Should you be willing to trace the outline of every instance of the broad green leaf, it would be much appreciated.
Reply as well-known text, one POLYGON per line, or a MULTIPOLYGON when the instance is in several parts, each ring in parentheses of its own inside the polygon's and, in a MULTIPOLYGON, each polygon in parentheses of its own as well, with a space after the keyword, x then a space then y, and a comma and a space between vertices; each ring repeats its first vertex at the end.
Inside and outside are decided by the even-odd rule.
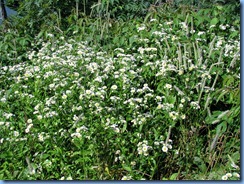
POLYGON ((178 175, 178 173, 175 173, 171 175, 169 180, 176 180, 178 175))
POLYGON ((128 166, 124 164, 121 166, 127 171, 131 172, 132 171, 131 167, 128 166))
POLYGON ((210 23, 210 25, 215 25, 219 22, 218 18, 213 18, 210 23))
POLYGON ((230 86, 230 84, 234 83, 235 80, 233 76, 229 75, 225 76, 224 79, 223 84, 227 86, 230 86))
POLYGON ((224 121, 216 127, 216 132, 220 134, 220 135, 224 133, 227 129, 227 123, 224 121))

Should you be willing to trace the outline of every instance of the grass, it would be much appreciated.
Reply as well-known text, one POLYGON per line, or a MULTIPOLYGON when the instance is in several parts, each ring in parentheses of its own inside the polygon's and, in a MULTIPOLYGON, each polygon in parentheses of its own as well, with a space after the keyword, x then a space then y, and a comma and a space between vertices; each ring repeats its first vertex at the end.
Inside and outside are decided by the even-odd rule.
POLYGON ((31 180, 35 179, 48 180, 52 179, 95 180, 171 180, 182 179, 203 180, 240 179, 240 107, 240 36, 233 34, 239 31, 238 24, 223 24, 215 19, 205 20, 205 25, 198 24, 195 12, 191 12, 175 17, 171 14, 167 15, 167 20, 162 19, 163 13, 143 20, 135 20, 119 25, 114 22, 108 35, 100 37, 104 46, 91 44, 91 36, 86 38, 80 33, 89 27, 78 29, 71 38, 61 35, 47 34, 45 40, 38 37, 32 42, 40 48, 31 50, 26 54, 27 60, 16 64, 0 67, 0 132, 1 154, 0 179, 9 180, 31 180))

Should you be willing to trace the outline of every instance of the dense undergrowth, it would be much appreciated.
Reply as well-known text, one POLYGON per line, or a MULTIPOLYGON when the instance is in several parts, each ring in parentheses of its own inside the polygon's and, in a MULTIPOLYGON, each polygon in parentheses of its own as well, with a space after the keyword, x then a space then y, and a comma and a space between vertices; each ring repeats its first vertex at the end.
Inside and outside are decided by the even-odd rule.
POLYGON ((205 9, 194 11, 189 7, 173 8, 163 5, 152 10, 143 18, 139 18, 128 21, 81 17, 70 16, 67 20, 71 26, 63 31, 57 25, 44 28, 34 37, 14 29, 7 29, 1 36, 1 55, 2 65, 0 69, 0 179, 9 180, 53 179, 96 180, 118 180, 122 179, 143 180, 170 180, 181 179, 202 180, 239 179, 240 164, 240 20, 236 17, 226 16, 232 12, 223 6, 215 6, 211 9, 205 9))

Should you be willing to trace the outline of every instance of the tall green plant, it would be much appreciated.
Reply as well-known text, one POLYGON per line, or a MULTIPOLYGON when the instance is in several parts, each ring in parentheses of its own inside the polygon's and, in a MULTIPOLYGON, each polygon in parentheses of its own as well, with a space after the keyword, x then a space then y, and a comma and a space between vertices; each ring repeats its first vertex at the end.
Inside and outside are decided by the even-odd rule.
POLYGON ((99 0, 98 2, 91 7, 92 11, 91 10, 92 16, 106 17, 108 16, 114 19, 119 19, 126 20, 134 18, 140 16, 138 17, 142 17, 145 16, 150 6, 151 5, 155 3, 155 0, 141 0, 143 1, 136 0, 132 1, 128 0, 123 1, 121 0, 99 0))

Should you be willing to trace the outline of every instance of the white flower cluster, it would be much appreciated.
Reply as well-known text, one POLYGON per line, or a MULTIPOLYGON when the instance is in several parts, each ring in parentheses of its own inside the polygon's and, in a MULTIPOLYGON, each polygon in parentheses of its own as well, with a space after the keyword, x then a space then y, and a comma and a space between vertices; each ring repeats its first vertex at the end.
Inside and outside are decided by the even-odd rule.
POLYGON ((142 24, 141 27, 139 27, 137 28, 138 32, 145 30, 146 30, 146 25, 142 24))
POLYGON ((240 178, 240 175, 238 173, 234 172, 232 173, 227 173, 220 178, 223 180, 227 180, 232 177, 240 178))
POLYGON ((124 176, 120 179, 123 180, 132 180, 132 177, 128 175, 126 176, 124 176))
POLYGON ((29 133, 31 128, 33 127, 32 120, 33 119, 28 119, 27 122, 28 124, 25 130, 25 133, 29 133))
POLYGON ((139 155, 149 156, 147 155, 149 154, 148 151, 153 148, 150 146, 148 146, 148 141, 147 140, 143 140, 143 141, 138 143, 137 146, 137 150, 139 155))
POLYGON ((73 138, 77 137, 75 138, 81 138, 82 137, 82 133, 89 131, 88 130, 88 128, 87 127, 83 125, 83 126, 76 128, 76 132, 71 134, 71 137, 73 138))
POLYGON ((153 47, 149 47, 145 48, 139 47, 138 50, 139 53, 143 55, 146 51, 147 53, 150 52, 156 52, 157 50, 157 48, 153 47))
POLYGON ((170 144, 172 144, 172 140, 170 139, 169 138, 168 142, 163 143, 162 151, 166 153, 168 152, 168 149, 172 149, 172 145, 170 144))
MULTIPOLYGON (((172 149, 172 142, 174 142, 170 139, 169 139, 165 141, 155 141, 154 144, 156 146, 160 146, 162 151, 166 153, 167 153, 169 149, 172 149)), ((162 138, 162 136, 159 137, 162 138)))

